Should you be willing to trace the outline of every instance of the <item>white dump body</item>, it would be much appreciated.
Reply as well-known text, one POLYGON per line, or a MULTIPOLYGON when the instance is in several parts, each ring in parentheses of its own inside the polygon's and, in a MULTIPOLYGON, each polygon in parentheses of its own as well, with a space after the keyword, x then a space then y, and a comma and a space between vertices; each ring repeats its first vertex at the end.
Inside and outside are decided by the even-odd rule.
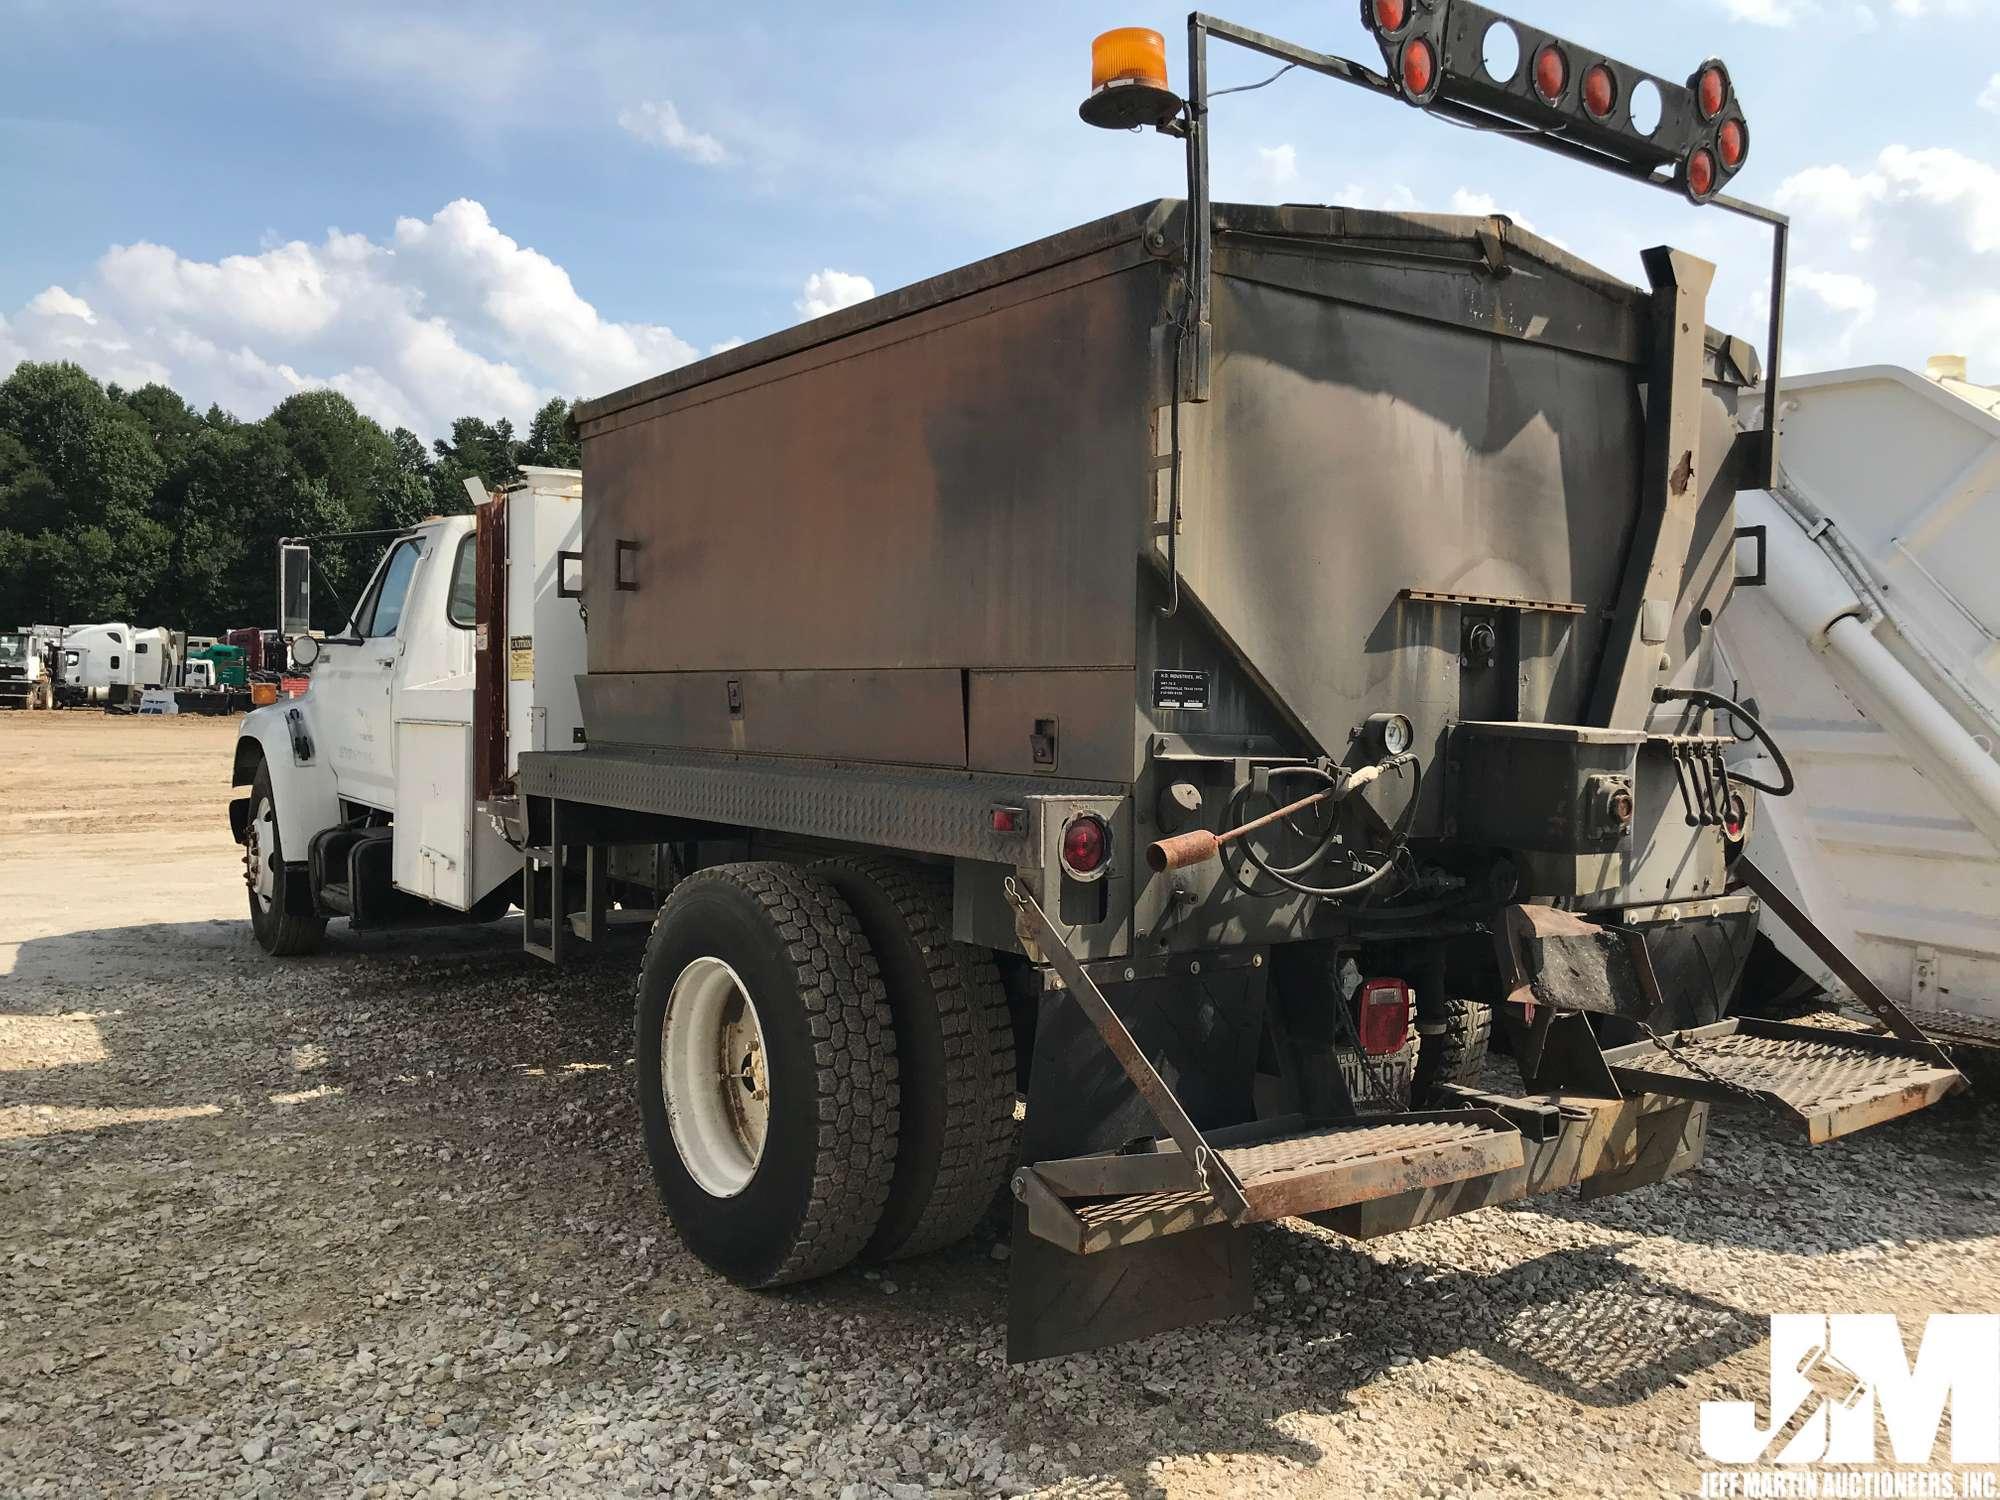
POLYGON ((574 470, 524 467, 522 482, 506 494, 507 582, 505 659, 507 666, 507 774, 514 775, 521 751, 571 749, 582 724, 576 681, 586 668, 581 598, 562 593, 563 554, 572 557, 570 584, 574 589, 581 555, 581 476, 574 470))
MULTIPOLYGON (((1720 687, 1756 710, 1788 755, 1800 785, 1790 799, 1760 798, 1749 852, 1891 997, 1941 1031, 2000 1040, 2000 766, 1993 757, 2000 726, 2000 392, 1886 366, 1792 378, 1781 394, 1782 489, 1739 497, 1739 525, 1767 528, 1767 586, 1738 588, 1718 625, 1720 687)), ((1840 986, 1792 934, 1767 915, 1764 935, 1806 975, 1836 992, 1840 986)), ((1739 573, 1747 571, 1753 544, 1739 545, 1739 573)))

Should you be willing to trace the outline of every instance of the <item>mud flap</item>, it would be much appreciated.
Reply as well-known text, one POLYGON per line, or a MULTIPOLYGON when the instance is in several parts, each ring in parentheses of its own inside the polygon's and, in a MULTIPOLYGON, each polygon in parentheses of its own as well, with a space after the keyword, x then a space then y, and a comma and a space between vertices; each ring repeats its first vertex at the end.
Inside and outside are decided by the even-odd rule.
POLYGON ((1072 1254, 1030 1232, 1026 1208, 1015 1204, 1009 1295, 1008 1360, 1018 1363, 1082 1352, 1250 1311, 1254 1301, 1248 1231, 1221 1224, 1084 1255, 1072 1254))
POLYGON ((1597 1013, 1639 1021, 1660 1008, 1661 994, 1644 935, 1636 930, 1602 926, 1568 912, 1541 905, 1515 905, 1507 909, 1495 942, 1510 1002, 1553 1007, 1559 1011, 1597 1013))

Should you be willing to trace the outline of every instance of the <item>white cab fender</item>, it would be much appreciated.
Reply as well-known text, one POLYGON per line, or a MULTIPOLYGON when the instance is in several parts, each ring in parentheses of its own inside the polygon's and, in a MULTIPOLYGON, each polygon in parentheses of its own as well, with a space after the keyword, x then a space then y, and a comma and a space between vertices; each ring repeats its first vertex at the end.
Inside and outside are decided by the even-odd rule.
POLYGON ((333 773, 325 758, 326 750, 315 733, 309 697, 253 710, 242 721, 233 764, 232 786, 248 788, 260 763, 268 765, 275 803, 280 843, 288 862, 304 862, 312 836, 340 821, 339 804, 333 773))

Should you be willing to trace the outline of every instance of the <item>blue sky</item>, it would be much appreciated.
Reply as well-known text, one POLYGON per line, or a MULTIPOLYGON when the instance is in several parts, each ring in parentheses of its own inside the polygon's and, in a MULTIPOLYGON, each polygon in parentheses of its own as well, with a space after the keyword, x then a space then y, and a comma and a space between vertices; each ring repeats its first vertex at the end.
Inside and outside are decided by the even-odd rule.
MULTIPOLYGON (((0 371, 20 358, 75 357, 107 379, 158 378, 252 416, 300 385, 333 383, 377 415, 432 434, 459 411, 518 415, 547 394, 592 395, 676 362, 1182 186, 1179 149, 1165 138, 1095 132, 1076 121, 1093 33, 1116 23, 1164 30, 1179 82, 1186 12, 1156 4, 872 5, 283 5, 220 0, 0 0, 0 371)), ((1792 369, 1884 360, 1916 365, 1948 346, 1973 356, 1973 378, 2000 381, 2000 0, 1668 0, 1646 5, 1523 0, 1514 13, 1676 78, 1713 52, 1731 62, 1754 129, 1754 156, 1735 188, 1796 214, 1792 369)), ((1610 270, 1639 280, 1638 249, 1671 241, 1722 263, 1711 318, 1761 342, 1765 251, 1759 231, 1501 140, 1473 136, 1325 81, 1294 73, 1267 90, 1216 102, 1217 196, 1507 212, 1610 270)), ((1248 0, 1219 13, 1306 44, 1371 58, 1356 5, 1248 0)), ((1214 86, 1263 77, 1263 59, 1218 50, 1214 86)))

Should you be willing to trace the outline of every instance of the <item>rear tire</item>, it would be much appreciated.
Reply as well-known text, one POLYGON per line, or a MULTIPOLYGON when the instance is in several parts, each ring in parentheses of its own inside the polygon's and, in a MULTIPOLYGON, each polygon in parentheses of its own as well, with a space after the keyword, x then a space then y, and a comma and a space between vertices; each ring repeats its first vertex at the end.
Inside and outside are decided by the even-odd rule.
POLYGON ((655 921, 639 978, 635 1018, 638 1096, 646 1147, 664 1207, 688 1249, 709 1266, 747 1288, 769 1287, 828 1274, 851 1262, 876 1231, 895 1171, 898 1095, 894 1029, 876 962, 850 908, 828 881, 789 865, 758 863, 717 866, 681 881, 655 921))
POLYGON ((1015 1046, 1010 1012, 994 961, 986 951, 952 941, 950 892, 945 883, 923 868, 888 859, 848 856, 811 867, 836 887, 854 911, 880 965, 894 1022, 900 1079, 900 1133, 895 1175, 881 1222, 862 1253, 864 1259, 887 1260, 924 1254, 966 1237, 980 1221, 1013 1167, 1017 1140, 1015 1046))
POLYGON ((252 929, 259 944, 271 956, 301 956, 319 950, 327 925, 324 917, 297 914, 291 907, 302 893, 293 891, 278 832, 275 803, 268 766, 261 763, 255 775, 245 829, 244 860, 252 929))
POLYGON ((1492 1007, 1465 999, 1448 999, 1444 1032, 1421 1036, 1413 1091, 1419 1108, 1439 1103, 1435 1091, 1442 1084, 1476 1084, 1483 1074, 1490 1046, 1492 1007))

